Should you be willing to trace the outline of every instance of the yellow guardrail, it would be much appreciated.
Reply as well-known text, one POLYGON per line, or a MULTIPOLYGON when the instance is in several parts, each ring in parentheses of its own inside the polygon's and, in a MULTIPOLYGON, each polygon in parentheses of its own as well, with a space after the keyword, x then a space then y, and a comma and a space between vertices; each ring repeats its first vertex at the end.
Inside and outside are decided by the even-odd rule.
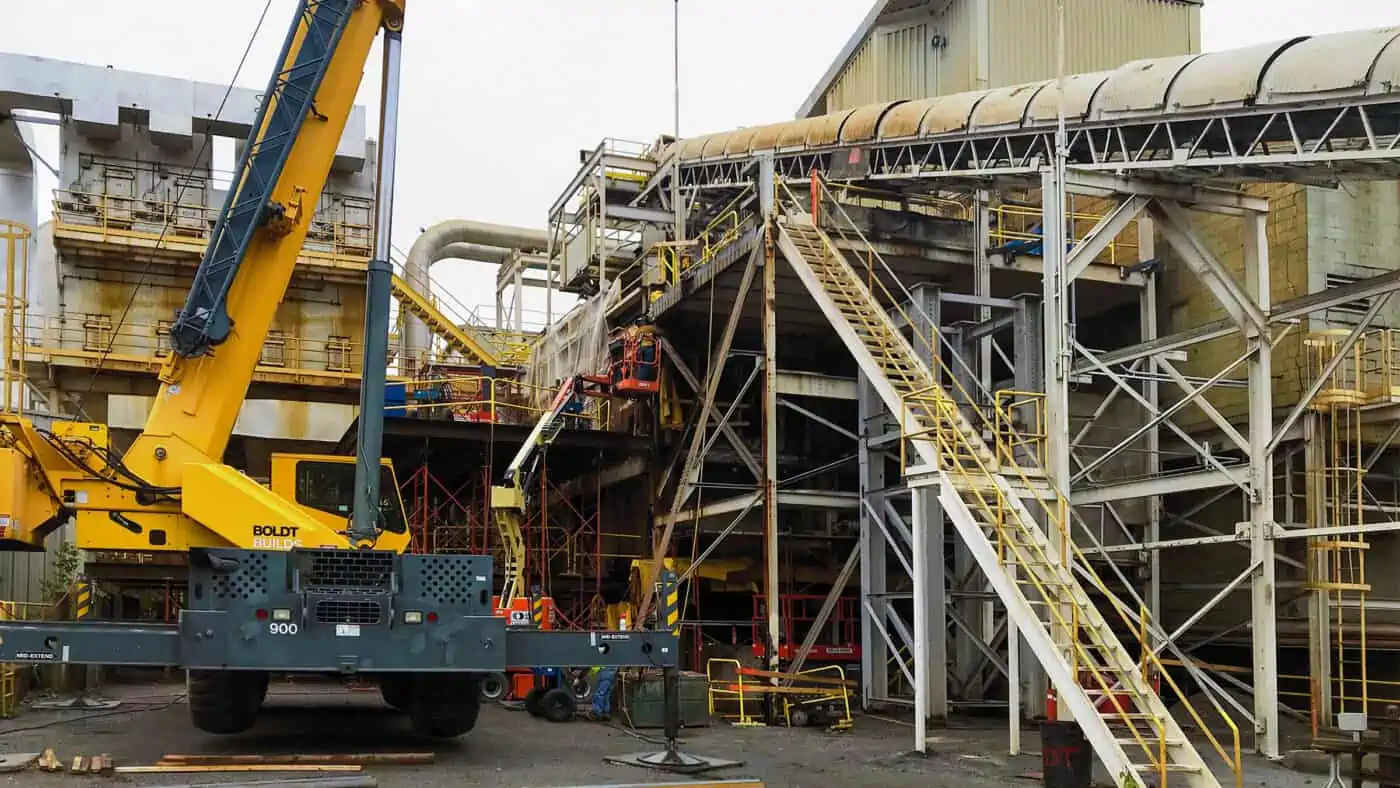
POLYGON ((815 695, 798 695, 784 698, 784 718, 789 727, 793 726, 794 711, 800 710, 805 707, 828 703, 839 703, 842 710, 842 716, 827 729, 834 731, 844 731, 850 729, 853 724, 850 705, 850 694, 844 669, 838 664, 821 666, 791 674, 795 683, 801 682, 803 678, 825 673, 835 673, 839 684, 830 685, 830 692, 823 691, 815 695))
POLYGON ((743 224, 738 207, 750 194, 750 189, 745 189, 733 198, 694 238, 681 243, 664 242, 653 245, 652 250, 657 256, 661 272, 661 282, 668 286, 678 285, 685 271, 691 268, 703 266, 716 258, 720 252, 739 239, 742 233, 743 224))
MULTIPOLYGON (((733 725, 740 727, 763 727, 764 723, 756 719, 751 712, 756 701, 761 702, 761 698, 747 697, 742 665, 735 659, 711 658, 706 665, 708 711, 712 719, 731 719, 733 725), (735 689, 729 689, 720 685, 728 679, 716 678, 715 669, 716 665, 732 665, 734 669, 734 677, 735 689), (731 702, 737 704, 737 713, 717 708, 717 704, 731 702)), ((750 686, 756 684, 750 680, 750 686)))
MULTIPOLYGON (((50 363, 66 361, 72 365, 113 368, 127 365, 156 371, 170 353, 170 321, 127 321, 119 323, 113 315, 80 313, 56 317, 31 314, 24 320, 28 351, 33 355, 40 356, 50 363)), ((362 343, 347 335, 311 336, 282 329, 272 329, 265 339, 256 374, 275 377, 298 376, 311 384, 322 382, 339 384, 358 377, 362 358, 362 343)))
POLYGON ((1045 394, 1041 392, 1031 392, 1012 390, 998 390, 994 396, 998 459, 1004 465, 1013 465, 1032 468, 1044 467, 1048 438, 1045 413, 1045 394))
MULTIPOLYGON (((1025 520, 1017 506, 1011 505, 993 478, 999 473, 1021 482, 1027 490, 1045 486, 1049 478, 1041 468, 1015 463, 1003 468, 992 468, 968 435, 990 430, 999 443, 1034 444, 1035 438, 1015 438, 998 432, 996 420, 979 407, 968 408, 976 420, 969 423, 957 402, 977 403, 942 354, 936 325, 927 336, 915 331, 913 341, 923 347, 923 358, 932 359, 933 380, 950 381, 950 391, 908 372, 901 373, 908 389, 902 410, 922 416, 923 425, 903 424, 905 440, 931 441, 944 470, 959 477, 965 490, 996 535, 998 553, 1021 566, 1062 564, 1068 572, 1072 561, 1085 571, 1094 587, 1106 597, 1128 631, 1136 634, 1148 623, 1126 609, 1070 536, 1074 520, 1064 491, 1050 487, 1053 497, 1033 496, 1047 520, 1046 526, 1025 520), (1047 532, 1059 534, 1059 551, 1052 557, 1036 541, 1047 532), (1038 472, 1034 481, 1026 471, 1038 472)), ((1158 742, 1150 745, 1136 718, 1123 708, 1118 695, 1124 693, 1116 674, 1099 669, 1080 637, 1104 637, 1092 627, 1080 627, 1080 616, 1063 608, 1079 608, 1076 602, 1049 588, 1032 572, 1025 573, 1045 603, 1054 625, 1067 635, 1069 657, 1083 661, 1092 679, 1143 752, 1165 775, 1166 765, 1162 721, 1154 718, 1158 742)), ((848 294, 869 302, 880 311, 878 324, 887 327, 901 317, 908 326, 926 325, 927 319, 915 320, 903 306, 913 302, 906 291, 896 296, 885 279, 901 284, 822 180, 814 178, 813 189, 832 203, 833 210, 822 213, 840 219, 844 229, 831 230, 869 249, 864 275, 844 262, 845 258, 823 232, 826 253, 837 259, 853 280, 844 285, 865 292, 848 294)), ((1139 643, 1146 666, 1164 681, 1235 774, 1237 788, 1243 784, 1239 727, 1212 696, 1209 700, 1231 731, 1234 746, 1227 751, 1162 664, 1152 643, 1139 643)), ((785 184, 781 185, 792 205, 802 205, 785 184)), ((992 451, 991 462, 1006 451, 992 451)), ((907 455, 901 450, 902 463, 907 469, 907 455)), ((900 343, 888 342, 891 349, 900 343)))
MULTIPOLYGON (((1041 229, 1043 218, 1040 207, 1009 204, 1004 203, 991 209, 992 221, 989 236, 993 247, 1018 246, 1027 247, 1021 254, 1040 255, 1039 247, 1043 240, 1041 229)), ((1107 248, 1094 259, 1096 263, 1120 266, 1132 265, 1138 262, 1137 222, 1133 221, 1127 228, 1108 244, 1107 248)), ((1084 241, 1105 214, 1072 212, 1067 215, 1069 244, 1075 245, 1084 241)))
POLYGON ((26 297, 29 267, 29 250, 32 233, 27 226, 0 218, 0 253, 3 257, 4 284, 3 301, 3 335, 0 349, 5 360, 0 382, 5 387, 0 406, 5 413, 23 413, 28 387, 26 353, 28 342, 28 302, 26 297))
MULTIPOLYGON (((455 375, 437 377, 407 379, 401 382, 405 388, 405 404, 386 406, 386 412, 397 413, 446 409, 462 420, 476 420, 501 424, 534 425, 544 413, 558 389, 531 385, 514 379, 472 375, 455 375)), ((574 427, 602 429, 610 424, 611 400, 600 397, 584 397, 582 411, 565 414, 564 418, 575 422, 574 427)))
MULTIPOLYGON (((64 237, 92 242, 141 246, 201 254, 221 210, 194 202, 77 190, 56 190, 52 201, 54 238, 64 237)), ((373 205, 367 198, 354 210, 364 213, 365 223, 312 218, 301 256, 305 261, 340 266, 364 266, 371 256, 373 231, 370 221, 373 205)), ((190 189, 190 195, 205 195, 205 189, 190 189)), ((326 193, 321 200, 324 205, 332 195, 326 193)))
MULTIPOLYGON (((7 718, 14 716, 18 710, 20 698, 18 687, 18 668, 14 663, 0 664, 0 717, 7 718)), ((0 601, 0 620, 39 620, 48 618, 52 608, 50 604, 10 601, 0 601)))
POLYGON ((1388 402, 1400 399, 1400 329, 1382 328, 1368 331, 1361 341, 1362 385, 1369 402, 1388 402))
MULTIPOLYGON (((488 326, 481 318, 478 309, 467 306, 449 292, 432 286, 431 280, 425 280, 422 272, 411 272, 401 261, 393 261, 396 296, 408 311, 417 313, 434 334, 446 342, 470 347, 477 344, 490 358, 481 360, 501 366, 521 368, 529 362, 538 335, 488 326)), ((436 346, 432 348, 409 348, 409 358, 403 360, 404 371, 412 374, 428 363, 450 361, 451 347, 436 346)))

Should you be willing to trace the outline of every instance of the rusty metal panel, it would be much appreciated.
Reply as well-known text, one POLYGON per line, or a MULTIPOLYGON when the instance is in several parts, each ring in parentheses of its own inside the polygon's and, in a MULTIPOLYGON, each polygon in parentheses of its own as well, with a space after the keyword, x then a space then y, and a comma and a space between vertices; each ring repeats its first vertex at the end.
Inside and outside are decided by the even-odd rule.
POLYGON ((1183 55, 1172 57, 1134 61, 1115 70, 1100 90, 1093 104, 1091 115, 1092 119, 1108 118, 1134 114, 1156 114, 1164 111, 1168 90, 1178 74, 1200 55, 1183 55))
POLYGON ((724 155, 729 138, 736 132, 725 132, 708 137, 706 142, 701 152, 701 159, 707 159, 716 158, 724 155))
MULTIPOLYGON (((1160 0, 1076 0, 1066 3, 1066 74, 1085 73, 1114 69, 1124 63, 1140 59, 1165 57, 1200 51, 1200 8, 1197 4, 1160 0)), ((990 88, 1049 79, 1057 73, 1057 37, 1056 0, 989 0, 990 88)))
POLYGON ((965 130, 969 127, 971 116, 983 100, 990 97, 994 91, 974 91, 960 93, 936 99, 922 118, 919 132, 921 136, 929 136, 965 130))
POLYGON ((835 144, 839 138, 840 131, 844 123, 856 110, 846 110, 810 119, 814 122, 810 127, 806 140, 806 145, 810 147, 816 147, 835 144))
POLYGON ((1300 37, 1282 41, 1276 41, 1245 48, 1205 54, 1190 63, 1178 74, 1171 87, 1166 106, 1171 111, 1186 111, 1225 107, 1237 107, 1252 102, 1257 96, 1261 76, 1267 65, 1284 49, 1307 38, 1300 37))
POLYGON ((1260 103, 1271 104, 1365 94, 1369 86, 1372 69, 1388 46, 1400 35, 1400 26, 1313 37, 1284 51, 1266 71, 1260 96, 1260 103))
POLYGON ((792 123, 778 123, 757 127, 749 145, 749 151, 771 150, 778 147, 780 139, 784 131, 792 123))
POLYGON ((805 145, 809 131, 826 117, 824 115, 781 124, 777 145, 779 149, 786 149, 805 145))
POLYGON ((840 142, 845 143, 857 143, 869 141, 875 137, 882 118, 892 109, 908 102, 902 100, 861 107, 853 110, 842 127, 840 133, 840 142))
POLYGON ((1011 86, 991 91, 982 101, 978 102, 970 117, 969 128, 977 131, 1021 125, 1031 102, 1050 82, 1043 82, 1011 86))
MULTIPOLYGON (((1077 74, 1066 77, 1064 109, 1066 118, 1072 120, 1081 119, 1087 115, 1092 100, 1097 92, 1108 78, 1111 72, 1099 72, 1088 74, 1077 74)), ((1052 81, 1035 95, 1027 112, 1026 120, 1028 125, 1038 125, 1057 122, 1059 112, 1059 86, 1057 81, 1052 81)))
POLYGON ((729 134, 723 151, 725 155, 730 155, 748 153, 750 142, 757 132, 759 127, 749 127, 738 130, 729 134))
POLYGON ((1392 42, 1379 57, 1372 71, 1369 93, 1373 95, 1378 95, 1390 93, 1400 93, 1400 38, 1392 42))
POLYGON ((924 114, 934 105, 942 100, 941 97, 901 103, 886 112, 879 124, 878 136, 881 140, 896 139, 913 136, 918 133, 924 114))
POLYGON ((706 144, 712 135, 707 135, 703 136, 687 138, 681 140, 679 153, 680 159, 686 161, 698 159, 701 155, 706 144))

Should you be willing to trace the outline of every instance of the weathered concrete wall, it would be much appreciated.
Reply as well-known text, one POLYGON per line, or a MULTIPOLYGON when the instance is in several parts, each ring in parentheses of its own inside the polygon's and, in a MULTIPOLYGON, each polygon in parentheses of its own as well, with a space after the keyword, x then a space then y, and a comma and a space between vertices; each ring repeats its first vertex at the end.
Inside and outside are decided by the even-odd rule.
MULTIPOLYGON (((1249 191, 1270 200, 1267 234, 1271 276, 1271 297, 1275 303, 1309 293, 1309 242, 1307 189, 1298 186, 1269 184, 1249 187, 1249 191)), ((1163 240, 1158 239, 1158 253, 1168 262, 1162 280, 1161 299, 1166 318, 1162 334, 1184 330, 1226 317, 1226 311, 1163 240)), ((1240 282, 1244 282, 1244 223, 1236 217, 1190 212, 1197 232, 1226 269, 1240 282)), ((1275 407, 1293 405, 1306 385, 1302 342, 1308 327, 1296 326, 1275 346, 1273 400, 1275 407)), ((1242 337, 1229 337, 1190 348, 1187 361, 1178 366, 1184 375, 1210 377, 1228 365, 1246 349, 1242 337)), ((1248 409, 1244 389, 1217 389, 1209 399, 1231 421, 1242 421, 1248 409)), ((1190 405, 1175 421, 1187 429, 1206 426, 1208 418, 1198 409, 1190 405)), ((1170 401, 1179 390, 1170 385, 1163 385, 1164 400, 1170 401)), ((1246 375, 1243 365, 1233 377, 1241 380, 1246 375)))

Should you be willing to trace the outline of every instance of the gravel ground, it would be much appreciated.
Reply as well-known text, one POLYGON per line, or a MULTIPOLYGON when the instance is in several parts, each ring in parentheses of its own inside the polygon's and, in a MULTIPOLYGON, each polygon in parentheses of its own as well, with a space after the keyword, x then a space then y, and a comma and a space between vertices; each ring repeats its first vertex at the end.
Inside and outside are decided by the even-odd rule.
MULTIPOLYGON (((373 767, 381 786, 508 786, 526 788, 666 781, 667 777, 632 767, 605 764, 602 756, 656 749, 623 730, 598 723, 553 724, 497 706, 484 708, 476 731, 451 743, 416 737, 400 714, 381 704, 377 692, 289 684, 274 686, 255 730, 233 737, 213 737, 189 727, 180 684, 119 685, 106 693, 124 703, 115 713, 29 711, 0 724, 0 752, 34 752, 52 746, 61 758, 110 752, 121 765, 152 764, 166 753, 325 753, 381 751, 434 751, 438 757, 431 767, 373 767)), ((685 732, 682 750, 743 761, 744 765, 712 774, 713 779, 757 777, 778 788, 870 787, 982 788, 1038 785, 1038 736, 1028 731, 1023 740, 1030 755, 1006 757, 1004 728, 975 723, 934 730, 933 754, 923 757, 906 753, 913 736, 909 724, 880 717, 859 717, 852 732, 831 735, 819 729, 734 728, 724 724, 685 732)), ((205 783, 248 777, 244 775, 138 775, 98 778, 29 772, 4 776, 5 785, 50 786, 109 785, 114 782, 142 785, 205 783)), ((1326 778, 1298 775, 1257 759, 1247 765, 1245 785, 1290 788, 1322 784, 1326 778)))

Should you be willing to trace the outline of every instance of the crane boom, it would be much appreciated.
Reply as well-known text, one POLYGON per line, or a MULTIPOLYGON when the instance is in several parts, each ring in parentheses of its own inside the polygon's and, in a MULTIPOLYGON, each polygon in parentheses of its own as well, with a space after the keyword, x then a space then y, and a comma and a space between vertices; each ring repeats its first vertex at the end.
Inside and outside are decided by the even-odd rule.
POLYGON ((298 17, 286 39, 279 67, 273 76, 204 257, 186 299, 171 328, 172 353, 161 373, 162 387, 146 424, 143 438, 175 439, 203 457, 218 460, 227 444, 278 306, 285 293, 352 107, 371 46, 383 25, 401 18, 403 0, 302 0, 298 17))

